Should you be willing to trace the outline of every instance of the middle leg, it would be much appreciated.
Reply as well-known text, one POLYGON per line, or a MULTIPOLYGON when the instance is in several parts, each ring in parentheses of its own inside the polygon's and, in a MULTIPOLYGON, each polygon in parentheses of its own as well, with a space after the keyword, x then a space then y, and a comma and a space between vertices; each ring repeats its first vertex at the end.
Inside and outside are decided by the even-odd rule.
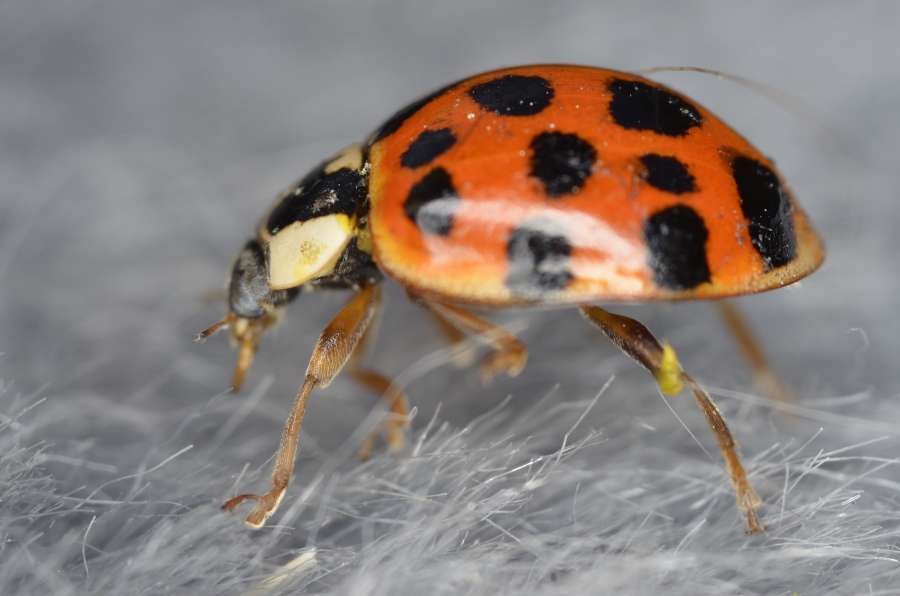
POLYGON ((772 367, 762 347, 739 308, 731 300, 721 300, 716 302, 719 313, 724 323, 736 342, 745 359, 750 365, 756 385, 769 397, 781 402, 795 402, 796 398, 791 390, 781 379, 772 367))
POLYGON ((445 335, 453 341, 459 341, 460 337, 446 331, 448 329, 465 330, 476 334, 489 344, 493 351, 482 362, 480 369, 482 382, 488 382, 502 372, 515 377, 522 371, 527 361, 527 348, 518 338, 505 329, 479 317, 463 307, 417 296, 411 297, 429 310, 445 331, 445 335))
POLYGON ((366 348, 377 334, 381 305, 379 301, 372 322, 354 350, 347 365, 348 373, 354 380, 375 394, 388 404, 389 413, 385 420, 369 433, 359 449, 358 456, 364 460, 370 457, 376 439, 383 427, 389 451, 395 453, 402 451, 407 444, 407 432, 410 426, 408 399, 404 391, 397 386, 387 377, 376 371, 366 367, 362 363, 366 348))

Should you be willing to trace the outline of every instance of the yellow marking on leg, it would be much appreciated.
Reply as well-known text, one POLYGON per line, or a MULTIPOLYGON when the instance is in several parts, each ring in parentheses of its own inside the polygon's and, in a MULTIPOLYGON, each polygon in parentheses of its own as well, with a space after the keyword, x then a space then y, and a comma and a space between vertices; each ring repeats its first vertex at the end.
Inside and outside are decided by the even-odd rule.
POLYGON ((660 366, 655 372, 655 377, 660 389, 664 395, 671 396, 678 395, 683 390, 682 369, 676 353, 670 344, 664 341, 660 366))
POLYGON ((596 306, 583 306, 580 311, 591 322, 599 327, 614 344, 653 374, 662 392, 667 395, 673 395, 681 391, 685 383, 690 389, 718 443, 736 498, 739 509, 745 513, 748 533, 759 533, 765 530, 755 511, 761 504, 761 500, 750 483, 737 451, 737 444, 723 417, 710 396, 692 377, 682 370, 674 349, 667 344, 659 342, 645 326, 636 320, 620 315, 616 315, 596 306))

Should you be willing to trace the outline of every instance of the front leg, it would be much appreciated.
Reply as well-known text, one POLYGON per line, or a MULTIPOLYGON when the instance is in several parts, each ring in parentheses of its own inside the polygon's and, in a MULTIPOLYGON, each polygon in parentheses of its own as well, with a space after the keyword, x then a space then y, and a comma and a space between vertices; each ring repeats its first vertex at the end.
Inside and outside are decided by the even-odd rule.
POLYGON ((247 318, 241 317, 231 312, 222 319, 202 331, 196 336, 194 341, 200 343, 204 342, 210 337, 220 331, 227 328, 231 330, 231 342, 238 350, 238 355, 232 377, 231 384, 232 391, 239 392, 254 359, 262 337, 266 331, 277 323, 280 317, 280 309, 273 309, 256 318, 247 318))
POLYGON ((380 289, 376 286, 368 286, 359 291, 332 320, 322 333, 315 347, 308 366, 303 384, 298 392, 292 411, 284 426, 271 479, 272 488, 263 495, 243 494, 230 499, 223 505, 223 509, 230 511, 248 499, 256 501, 256 505, 245 520, 248 526, 259 529, 276 510, 283 497, 291 477, 296 456, 301 426, 308 398, 314 388, 327 386, 340 371, 347 361, 365 332, 380 302, 380 289))

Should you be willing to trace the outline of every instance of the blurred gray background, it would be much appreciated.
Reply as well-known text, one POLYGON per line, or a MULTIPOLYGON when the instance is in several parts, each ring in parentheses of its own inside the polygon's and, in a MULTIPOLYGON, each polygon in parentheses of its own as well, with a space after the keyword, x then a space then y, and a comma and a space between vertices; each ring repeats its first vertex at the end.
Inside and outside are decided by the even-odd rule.
POLYGON ((332 593, 344 594, 629 593, 892 594, 898 589, 898 424, 900 389, 898 301, 900 84, 900 4, 893 2, 294 2, 0 2, 0 537, 0 593, 332 593), (791 414, 778 413, 759 394, 709 304, 624 307, 678 346, 686 366, 711 387, 731 421, 766 504, 767 537, 744 537, 710 436, 686 395, 670 403, 713 456, 703 452, 656 394, 651 381, 571 312, 500 313, 497 318, 520 332, 533 351, 525 374, 482 388, 475 371, 410 366, 429 353, 441 364, 440 337, 397 287, 388 287, 386 314, 371 362, 391 374, 404 373, 417 412, 413 432, 422 449, 400 461, 382 454, 364 465, 352 458, 375 400, 344 378, 314 396, 304 429, 297 475, 273 527, 253 534, 216 508, 233 491, 263 489, 270 457, 315 338, 344 296, 304 295, 265 343, 242 395, 225 394, 233 358, 224 338, 194 346, 192 336, 223 313, 210 291, 221 288, 231 259, 277 192, 325 156, 362 137, 400 106, 442 84, 493 67, 536 62, 570 62, 630 70, 671 64, 707 67, 755 80, 788 97, 789 110, 744 86, 698 74, 672 73, 655 77, 701 101, 773 157, 827 241, 829 255, 823 270, 793 288, 740 300, 779 369, 800 396, 791 414), (569 441, 579 449, 561 452, 562 439, 584 413, 569 441), (613 374, 616 379, 596 403, 590 401, 613 374), (541 464, 552 483, 535 480, 541 464))

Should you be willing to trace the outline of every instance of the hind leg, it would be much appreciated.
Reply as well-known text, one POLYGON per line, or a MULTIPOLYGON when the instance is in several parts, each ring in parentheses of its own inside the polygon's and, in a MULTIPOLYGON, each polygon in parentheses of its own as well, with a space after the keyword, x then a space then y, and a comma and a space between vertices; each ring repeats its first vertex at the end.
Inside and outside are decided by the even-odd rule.
POLYGON ((764 531, 755 511, 762 503, 750 483, 737 451, 737 445, 722 415, 706 391, 692 377, 682 370, 674 349, 669 344, 661 344, 645 326, 636 320, 620 315, 616 315, 595 306, 586 306, 579 309, 587 319, 602 330, 613 343, 653 374, 662 392, 669 396, 678 395, 686 384, 691 390, 717 441, 736 495, 737 505, 745 514, 748 532, 755 533, 764 531))
POLYGON ((721 318, 738 345, 745 359, 751 367, 756 386, 769 397, 782 402, 791 402, 795 400, 793 393, 782 381, 770 365, 763 349, 740 310, 733 302, 726 300, 721 300, 716 302, 721 318))

